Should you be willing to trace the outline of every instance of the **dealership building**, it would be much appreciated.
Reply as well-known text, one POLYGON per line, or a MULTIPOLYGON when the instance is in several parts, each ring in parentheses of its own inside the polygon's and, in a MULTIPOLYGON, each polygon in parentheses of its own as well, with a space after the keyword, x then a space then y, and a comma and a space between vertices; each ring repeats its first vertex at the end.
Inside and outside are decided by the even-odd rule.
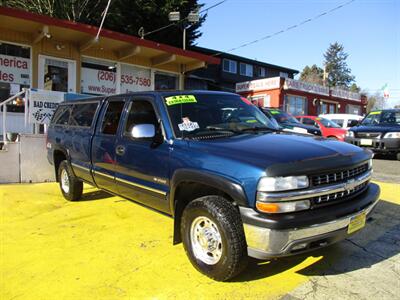
MULTIPOLYGON (((96 40, 98 28, 93 26, 53 18, 15 9, 0 7, 0 103, 25 88, 33 88, 71 93, 77 93, 95 95, 105 95, 137 91, 169 89, 184 89, 184 73, 213 64, 219 64, 221 59, 203 54, 174 47, 103 29, 96 40)), ((7 106, 9 112, 22 112, 25 107, 16 101, 7 106)))
POLYGON ((363 115, 366 113, 367 98, 363 95, 342 89, 328 87, 289 78, 278 77, 242 82, 236 84, 236 92, 249 99, 258 106, 280 108, 294 115, 315 115, 331 113, 345 113, 363 115))

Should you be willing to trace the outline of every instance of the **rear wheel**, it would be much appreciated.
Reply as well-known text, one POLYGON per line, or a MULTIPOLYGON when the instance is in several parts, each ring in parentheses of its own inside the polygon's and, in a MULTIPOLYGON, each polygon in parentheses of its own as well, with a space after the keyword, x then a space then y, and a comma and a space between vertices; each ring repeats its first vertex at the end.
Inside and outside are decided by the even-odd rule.
POLYGON ((60 187, 62 193, 65 199, 69 201, 76 201, 80 199, 82 195, 83 188, 83 184, 73 173, 70 164, 65 160, 60 163, 58 171, 58 175, 60 187))
POLYGON ((193 266, 202 273, 215 280, 221 281, 225 281, 239 274, 247 266, 247 247, 242 223, 240 215, 236 208, 228 201, 224 198, 219 196, 205 196, 197 199, 189 203, 183 212, 181 224, 181 234, 185 250, 193 266))

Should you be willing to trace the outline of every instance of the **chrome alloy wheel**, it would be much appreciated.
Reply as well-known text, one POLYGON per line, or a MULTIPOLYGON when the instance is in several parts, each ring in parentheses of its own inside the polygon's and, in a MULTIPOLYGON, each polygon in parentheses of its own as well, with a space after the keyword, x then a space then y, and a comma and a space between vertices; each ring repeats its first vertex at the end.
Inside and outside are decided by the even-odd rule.
POLYGON ((218 263, 222 255, 222 242, 220 233, 217 225, 208 218, 203 216, 200 216, 193 220, 190 231, 190 238, 194 255, 196 258, 209 265, 214 265, 218 263))
POLYGON ((61 187, 63 191, 67 194, 69 193, 70 187, 70 183, 68 174, 66 170, 64 168, 61 172, 61 177, 60 179, 61 183, 61 187))

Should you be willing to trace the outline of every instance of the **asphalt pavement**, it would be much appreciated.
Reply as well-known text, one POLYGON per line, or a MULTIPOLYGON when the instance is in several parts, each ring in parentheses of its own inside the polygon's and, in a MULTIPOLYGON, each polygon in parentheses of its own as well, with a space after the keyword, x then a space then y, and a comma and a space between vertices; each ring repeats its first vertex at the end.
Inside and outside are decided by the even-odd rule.
POLYGON ((374 172, 373 175, 373 179, 379 181, 384 182, 395 183, 400 184, 400 162, 395 157, 391 157, 375 155, 373 162, 373 168, 374 172))

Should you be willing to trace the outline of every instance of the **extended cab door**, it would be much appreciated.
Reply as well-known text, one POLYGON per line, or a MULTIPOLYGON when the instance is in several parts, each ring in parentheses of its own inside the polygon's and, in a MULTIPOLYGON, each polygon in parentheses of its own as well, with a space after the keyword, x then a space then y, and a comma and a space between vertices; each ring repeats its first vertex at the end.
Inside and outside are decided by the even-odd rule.
POLYGON ((119 194, 131 199, 138 201, 162 211, 169 212, 169 204, 166 196, 169 189, 169 144, 159 135, 159 143, 154 143, 155 139, 136 139, 132 138, 132 129, 135 125, 142 124, 153 124, 160 135, 162 135, 160 128, 159 115, 154 104, 154 99, 150 97, 133 97, 127 106, 127 111, 125 115, 125 120, 120 132, 115 149, 116 151, 116 181, 118 186, 119 194))
POLYGON ((121 117, 127 98, 126 96, 116 96, 112 97, 109 97, 104 104, 99 121, 96 128, 96 132, 92 144, 92 154, 93 174, 94 180, 98 187, 118 194, 118 191, 115 182, 115 171, 116 157, 115 148, 118 129, 121 125, 121 117))

